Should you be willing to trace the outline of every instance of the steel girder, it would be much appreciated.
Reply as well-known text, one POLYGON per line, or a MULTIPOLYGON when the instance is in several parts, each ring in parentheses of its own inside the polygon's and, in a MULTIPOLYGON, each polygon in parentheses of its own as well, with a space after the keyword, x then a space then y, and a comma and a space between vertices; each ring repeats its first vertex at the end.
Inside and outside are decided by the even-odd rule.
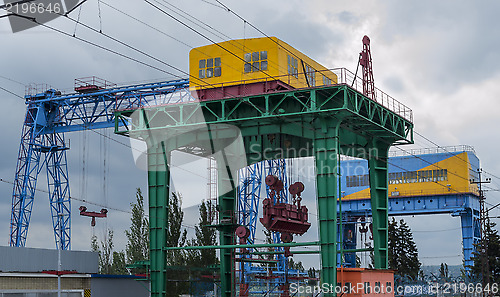
POLYGON ((188 80, 171 81, 127 86, 100 90, 95 92, 79 93, 64 95, 53 89, 40 93, 26 96, 27 112, 24 120, 13 188, 10 233, 10 245, 20 247, 25 246, 36 189, 38 175, 45 166, 47 173, 48 191, 56 248, 65 249, 71 249, 70 239, 71 209, 66 153, 67 148, 64 141, 64 132, 113 127, 115 125, 114 114, 115 109, 127 109, 160 104, 184 102, 195 100, 187 89, 189 84, 188 80))
MULTIPOLYGON (((374 190, 371 194, 373 209, 378 220, 374 225, 375 241, 374 253, 376 257, 375 268, 387 268, 387 165, 385 164, 388 147, 396 143, 413 143, 413 127, 410 110, 394 110, 372 101, 344 84, 326 87, 296 90, 243 97, 179 104, 142 109, 138 111, 117 111, 115 121, 115 133, 139 138, 147 141, 157 134, 178 136, 166 143, 167 151, 189 146, 200 147, 200 155, 206 154, 205 150, 215 139, 229 142, 237 135, 241 135, 247 156, 246 165, 264 160, 311 156, 315 156, 322 269, 322 282, 336 285, 337 254, 339 246, 337 233, 338 165, 338 155, 343 154, 368 159, 370 164, 370 180, 374 190), (223 124, 209 133, 196 133, 200 127, 216 127, 223 124), (228 124, 238 129, 227 129, 228 124)), ((219 196, 220 220, 220 244, 229 247, 234 240, 235 209, 236 195, 234 190, 219 196)), ((232 258, 234 250, 224 249, 221 253, 221 279, 222 297, 234 296, 233 284, 234 274, 232 258)), ((218 181, 235 183, 231 174, 227 174, 226 180, 218 181)), ((152 240, 151 245, 160 246, 165 243, 152 240)))
MULTIPOLYGON (((472 258, 476 248, 477 244, 480 240, 479 196, 470 193, 468 194, 427 195, 420 196, 398 197, 390 197, 389 202, 388 212, 389 216, 409 215, 440 214, 450 214, 461 219, 462 242, 463 246, 465 268, 466 272, 470 272, 473 262, 472 258)), ((370 199, 357 199, 355 200, 343 200, 342 204, 344 216, 353 217, 371 216, 372 205, 370 199)))

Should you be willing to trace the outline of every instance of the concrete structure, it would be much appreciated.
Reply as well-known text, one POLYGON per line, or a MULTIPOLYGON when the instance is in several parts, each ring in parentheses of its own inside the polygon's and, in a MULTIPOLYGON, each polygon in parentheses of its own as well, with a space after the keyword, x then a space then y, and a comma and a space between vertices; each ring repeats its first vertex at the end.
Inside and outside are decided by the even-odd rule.
MULTIPOLYGON (((0 297, 56 297, 58 288, 58 250, 11 247, 0 247, 0 293, 0 297)), ((61 285, 62 297, 108 297, 112 296, 129 297, 149 297, 149 283, 136 281, 138 277, 131 275, 98 275, 98 254, 94 252, 82 251, 61 251, 61 270, 63 274, 61 278, 61 285)))
MULTIPOLYGON (((53 271, 58 270, 58 250, 45 249, 6 247, 0 247, 0 271, 1 272, 32 272, 53 271)), ((72 271, 87 274, 93 274, 98 272, 98 254, 93 252, 83 251, 67 251, 65 250, 61 252, 61 270, 66 271, 72 271)))

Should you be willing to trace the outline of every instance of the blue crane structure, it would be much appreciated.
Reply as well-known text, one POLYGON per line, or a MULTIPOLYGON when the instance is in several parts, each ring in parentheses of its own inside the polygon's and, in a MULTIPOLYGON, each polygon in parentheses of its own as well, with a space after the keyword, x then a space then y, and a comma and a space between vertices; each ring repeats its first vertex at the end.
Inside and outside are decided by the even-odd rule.
MULTIPOLYGON (((481 237, 480 193, 476 184, 478 180, 479 161, 472 146, 459 146, 414 150, 403 155, 394 154, 389 159, 389 216, 448 214, 454 217, 460 217, 463 249, 463 259, 465 270, 468 274, 473 264, 473 256, 481 237)), ((341 241, 346 249, 354 249, 359 245, 357 232, 367 233, 371 212, 371 201, 366 198, 368 180, 362 172, 367 172, 367 163, 361 160, 347 160, 342 162, 341 169, 343 174, 341 183, 344 195, 341 202, 342 212, 343 229, 341 241)), ((345 267, 355 267, 356 260, 355 253, 346 253, 340 263, 344 263, 345 267)))
MULTIPOLYGON (((261 199, 261 187, 264 176, 272 175, 277 177, 284 182, 284 187, 279 194, 283 202, 287 204, 288 200, 286 165, 286 159, 277 159, 275 160, 268 160, 253 164, 239 171, 239 178, 240 182, 238 190, 238 201, 239 225, 247 227, 250 232, 247 242, 249 244, 254 244, 256 239, 256 234, 259 211, 259 203, 261 199)), ((252 266, 250 262, 241 261, 241 275, 240 279, 241 283, 249 283, 251 275, 266 273, 266 271, 260 267, 252 266)), ((276 282, 276 286, 285 282, 283 278, 286 270, 287 260, 282 253, 278 253, 272 258, 276 258, 277 264, 274 273, 281 277, 276 282)), ((270 231, 273 243, 281 243, 280 233, 270 231)), ((269 197, 270 189, 266 184, 266 196, 269 197)), ((251 254, 241 255, 242 258, 250 258, 251 254)), ((282 252, 283 248, 277 247, 274 251, 282 252)), ((274 203, 276 203, 276 197, 274 197, 274 203)))
POLYGON ((38 176, 45 166, 47 175, 48 191, 56 248, 64 250, 71 250, 71 201, 66 153, 69 148, 65 141, 65 133, 68 132, 115 127, 114 111, 158 104, 184 101, 192 98, 188 90, 189 82, 186 78, 177 80, 109 88, 109 82, 92 77, 86 80, 79 80, 74 94, 64 94, 54 89, 47 88, 29 92, 25 97, 27 109, 23 125, 15 175, 12 199, 12 206, 10 228, 10 246, 23 247, 26 243, 37 183, 38 176))

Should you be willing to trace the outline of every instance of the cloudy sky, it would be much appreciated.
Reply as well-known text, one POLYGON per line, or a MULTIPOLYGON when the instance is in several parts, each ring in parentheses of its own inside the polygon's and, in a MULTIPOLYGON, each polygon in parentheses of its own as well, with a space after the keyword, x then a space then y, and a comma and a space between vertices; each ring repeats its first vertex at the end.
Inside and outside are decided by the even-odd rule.
MULTIPOLYGON (((474 146, 484 169, 492 175, 491 189, 500 189, 500 162, 497 158, 498 132, 500 102, 496 97, 500 92, 500 35, 500 21, 497 16, 500 6, 499 1, 372 1, 368 2, 315 0, 307 1, 245 1, 227 0, 225 4, 268 35, 280 38, 328 68, 345 67, 354 71, 364 34, 371 37, 375 85, 414 110, 415 131, 441 146, 465 144, 474 146)), ((142 1, 95 0, 90 0, 71 14, 72 18, 135 47, 164 62, 160 63, 108 39, 68 19, 60 18, 47 24, 64 32, 109 48, 162 69, 156 70, 118 56, 47 28, 39 27, 13 34, 7 18, 0 18, 1 53, 0 86, 22 97, 28 83, 45 83, 64 91, 72 91, 75 78, 95 75, 121 85, 139 82, 166 80, 186 75, 167 66, 171 65, 183 70, 188 71, 188 53, 191 48, 225 40, 263 36, 258 32, 224 9, 214 0, 159 1, 183 17, 188 13, 221 32, 214 35, 213 29, 206 30, 189 23, 210 40, 190 30, 142 1), (118 9, 137 19, 122 14, 118 9), (136 20, 147 23, 148 27, 136 20)), ((94 232, 100 237, 106 225, 115 231, 116 245, 121 250, 126 242, 123 232, 129 225, 129 214, 118 211, 128 209, 137 187, 146 188, 146 173, 134 165, 128 139, 105 132, 116 142, 89 131, 67 135, 72 145, 68 153, 72 196, 105 205, 111 209, 107 220, 98 222, 94 232)), ((461 263, 460 219, 445 215, 406 218, 412 227, 423 264, 461 263)), ((23 100, 0 89, 0 99, 4 107, 0 122, 3 139, 0 149, 0 178, 9 181, 13 180, 25 107, 23 100)), ((207 164, 202 160, 188 165, 176 174, 175 186, 184 196, 186 206, 194 205, 206 197, 204 173, 207 164)), ((36 195, 27 247, 54 247, 47 195, 43 192, 36 195)), ((81 203, 74 201, 72 249, 87 250, 92 232, 89 220, 76 215, 81 203)), ((0 187, 0 243, 7 246, 8 242, 12 185, 3 181, 0 187)), ((417 134, 412 149, 435 146, 417 134)), ((498 191, 489 191, 487 198, 492 205, 500 202, 498 191)), ((47 188, 42 172, 38 186, 42 189, 47 188)), ((188 224, 197 223, 191 215, 188 224)), ((311 166, 311 162, 303 161, 302 166, 311 166)), ((492 215, 500 215, 498 208, 492 215)), ((89 209, 100 208, 88 205, 89 209)))

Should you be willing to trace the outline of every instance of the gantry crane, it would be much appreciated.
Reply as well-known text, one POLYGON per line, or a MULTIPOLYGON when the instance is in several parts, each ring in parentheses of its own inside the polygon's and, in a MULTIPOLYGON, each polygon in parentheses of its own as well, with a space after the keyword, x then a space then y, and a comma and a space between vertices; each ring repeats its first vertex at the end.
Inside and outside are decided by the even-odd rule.
POLYGON ((23 126, 14 182, 10 228, 10 246, 23 247, 26 243, 37 183, 38 174, 45 168, 47 175, 49 198, 56 248, 66 250, 71 249, 71 200, 66 152, 69 148, 65 140, 65 133, 69 132, 114 127, 114 111, 176 101, 188 100, 192 98, 187 88, 190 82, 186 79, 118 87, 114 86, 107 81, 91 77, 91 78, 75 80, 75 92, 70 94, 63 94, 55 89, 47 88, 39 89, 31 88, 25 97, 27 108, 23 126))

